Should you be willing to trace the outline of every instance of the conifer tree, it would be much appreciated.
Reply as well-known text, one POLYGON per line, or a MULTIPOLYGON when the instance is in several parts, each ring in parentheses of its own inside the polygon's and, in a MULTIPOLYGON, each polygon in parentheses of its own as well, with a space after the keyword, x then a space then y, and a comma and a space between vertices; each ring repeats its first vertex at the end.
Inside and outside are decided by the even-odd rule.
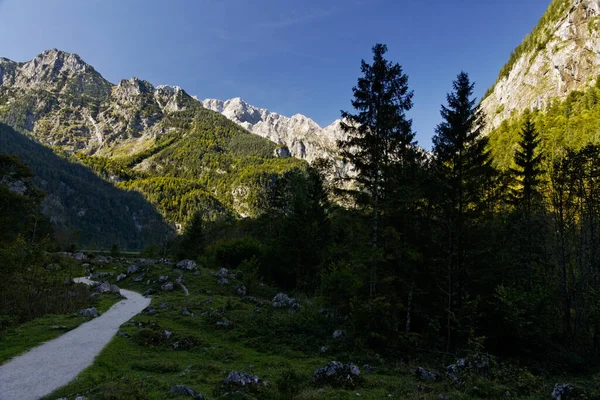
POLYGON ((494 177, 494 173, 489 154, 486 148, 488 140, 483 134, 484 116, 473 96, 474 86, 465 72, 461 72, 453 83, 453 92, 447 95, 447 106, 442 105, 441 112, 443 122, 438 125, 433 141, 434 145, 433 168, 437 183, 435 196, 438 207, 441 230, 441 242, 444 252, 442 256, 446 281, 443 288, 447 309, 447 347, 450 347, 452 326, 459 310, 465 300, 467 278, 471 275, 474 258, 472 252, 478 246, 474 243, 476 235, 471 230, 474 222, 483 212, 487 187, 494 177))
POLYGON ((539 188, 542 171, 541 166, 542 156, 538 149, 540 144, 539 136, 529 115, 528 115, 525 120, 520 136, 519 147, 515 153, 514 158, 516 168, 510 169, 517 180, 518 186, 512 190, 512 198, 515 204, 519 208, 523 208, 527 213, 531 213, 533 204, 540 199, 540 193, 539 188))
POLYGON ((413 92, 408 89, 408 77, 404 74, 401 65, 387 61, 384 57, 388 47, 380 43, 373 47, 373 63, 369 64, 363 60, 361 67, 363 76, 359 78, 357 86, 353 88, 354 98, 351 103, 357 113, 342 111, 342 129, 350 135, 347 140, 338 142, 342 156, 355 167, 357 174, 355 179, 360 191, 354 192, 357 203, 371 214, 371 243, 372 251, 370 275, 370 296, 374 296, 377 277, 377 255, 381 230, 380 218, 389 190, 391 164, 408 162, 410 155, 415 144, 412 129, 412 121, 406 118, 405 112, 411 109, 413 92))

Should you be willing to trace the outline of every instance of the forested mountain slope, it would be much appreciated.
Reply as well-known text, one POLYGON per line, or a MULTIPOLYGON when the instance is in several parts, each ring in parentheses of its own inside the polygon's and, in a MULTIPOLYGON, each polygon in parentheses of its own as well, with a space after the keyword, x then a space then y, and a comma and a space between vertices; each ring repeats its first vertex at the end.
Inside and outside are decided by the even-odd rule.
MULTIPOLYGON (((154 86, 148 82, 134 78, 113 85, 76 55, 50 49, 25 64, 0 58, 0 120, 59 153, 63 152, 93 170, 100 176, 123 189, 140 191, 175 228, 181 228, 195 212, 202 211, 208 220, 220 215, 256 216, 260 214, 270 187, 282 173, 294 169, 305 170, 306 162, 287 157, 277 158, 276 144, 252 134, 220 114, 206 109, 179 87, 154 86)), ((67 201, 64 193, 59 190, 62 181, 56 181, 57 187, 47 187, 50 196, 64 205, 67 201)), ((94 241, 83 240, 85 244, 106 246, 121 240, 108 233, 104 240, 94 241)), ((87 230, 77 218, 65 224, 71 229, 87 230)), ((46 210, 55 221, 67 220, 55 209, 50 207, 46 210)), ((16 146, 0 146, 0 152, 15 153, 16 146)), ((153 229, 140 220, 141 229, 153 229)), ((97 223, 102 225, 110 220, 97 219, 97 223)), ((81 186, 84 193, 88 186, 81 186)))

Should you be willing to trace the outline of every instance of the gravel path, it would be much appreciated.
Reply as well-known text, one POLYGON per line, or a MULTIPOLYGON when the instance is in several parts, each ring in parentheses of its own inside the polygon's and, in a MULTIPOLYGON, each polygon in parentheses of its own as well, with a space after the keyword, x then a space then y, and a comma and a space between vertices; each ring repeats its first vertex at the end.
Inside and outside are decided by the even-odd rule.
MULTIPOLYGON (((65 385, 75 378, 81 371, 92 364, 95 358, 116 333, 121 325, 140 312, 150 304, 150 299, 144 297, 138 293, 127 290, 121 288, 121 294, 127 298, 114 305, 106 312, 99 317, 87 322, 57 338, 41 345, 20 356, 16 357, 0 367, 0 400, 34 400, 44 396, 65 385)), ((76 282, 89 284, 93 283, 86 278, 76 278, 76 282)))

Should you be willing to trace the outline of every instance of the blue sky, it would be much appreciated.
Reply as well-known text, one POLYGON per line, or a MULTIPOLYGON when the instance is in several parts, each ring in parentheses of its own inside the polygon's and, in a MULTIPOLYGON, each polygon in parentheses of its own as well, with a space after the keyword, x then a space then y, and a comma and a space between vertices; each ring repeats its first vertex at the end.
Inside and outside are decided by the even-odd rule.
POLYGON ((305 114, 324 126, 339 118, 341 109, 349 109, 353 88, 360 74, 360 59, 370 59, 372 45, 385 42, 389 49, 388 58, 401 64, 409 77, 409 85, 415 91, 414 108, 409 112, 418 141, 428 149, 435 127, 440 121, 439 110, 452 81, 461 70, 467 71, 476 84, 478 98, 493 84, 500 69, 514 48, 535 25, 549 4, 549 0, 177 0, 0 0, 0 56, 25 62, 46 49, 54 48, 77 53, 112 83, 135 76, 157 84, 177 85, 202 99, 241 97, 252 104, 290 116, 297 113, 305 114))

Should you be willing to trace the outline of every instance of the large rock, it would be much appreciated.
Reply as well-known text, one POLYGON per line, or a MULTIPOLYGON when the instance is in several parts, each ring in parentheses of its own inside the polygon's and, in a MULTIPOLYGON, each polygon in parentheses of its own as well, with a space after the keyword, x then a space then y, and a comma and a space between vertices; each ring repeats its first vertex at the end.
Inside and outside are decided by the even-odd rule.
POLYGON ((117 281, 118 282, 128 277, 127 276, 127 275, 123 273, 120 273, 117 277, 116 279, 117 281))
POLYGON ((570 400, 575 399, 575 390, 572 385, 567 383, 568 384, 556 384, 552 393, 552 398, 555 400, 570 400))
POLYGON ((441 379, 441 377, 437 374, 435 372, 429 371, 421 367, 418 367, 415 371, 415 376, 420 379, 426 381, 437 381, 441 379))
POLYGON ((193 271, 198 269, 197 264, 192 260, 186 259, 177 263, 176 266, 177 268, 185 270, 193 271))
POLYGON ((262 382, 258 376, 250 374, 237 371, 231 371, 227 377, 224 382, 225 385, 230 386, 242 386, 240 387, 256 386, 262 382))
POLYGON ((320 386, 325 385, 329 385, 335 387, 352 388, 357 386, 362 379, 360 370, 355 364, 346 364, 336 361, 332 361, 320 368, 319 368, 314 372, 313 377, 316 384, 320 386))
POLYGON ((111 284, 107 281, 102 281, 94 286, 94 293, 99 293, 106 294, 104 293, 120 294, 120 289, 117 285, 111 284))
POLYGON ((127 270, 127 274, 133 274, 137 272, 138 272, 139 268, 140 267, 136 264, 132 264, 134 265, 130 265, 127 270))
POLYGON ((272 302, 272 306, 278 308, 284 308, 295 309, 300 308, 300 305, 296 299, 292 298, 287 295, 283 293, 279 293, 273 298, 272 302))
POLYGON ((76 260, 81 261, 87 260, 87 256, 83 253, 81 252, 74 253, 72 257, 76 260))
POLYGON ((95 318, 99 316, 95 307, 91 307, 93 308, 84 309, 80 310, 79 313, 81 315, 84 317, 89 318, 95 318))
POLYGON ((180 385, 175 385, 170 389, 169 393, 178 396, 188 396, 194 398, 194 399, 205 400, 205 397, 201 394, 197 393, 192 389, 186 386, 180 385))
POLYGON ((456 362, 446 367, 446 376, 451 379, 455 383, 459 383, 463 375, 468 374, 486 375, 490 371, 491 365, 490 358, 485 355, 476 354, 471 357, 458 359, 456 362))

